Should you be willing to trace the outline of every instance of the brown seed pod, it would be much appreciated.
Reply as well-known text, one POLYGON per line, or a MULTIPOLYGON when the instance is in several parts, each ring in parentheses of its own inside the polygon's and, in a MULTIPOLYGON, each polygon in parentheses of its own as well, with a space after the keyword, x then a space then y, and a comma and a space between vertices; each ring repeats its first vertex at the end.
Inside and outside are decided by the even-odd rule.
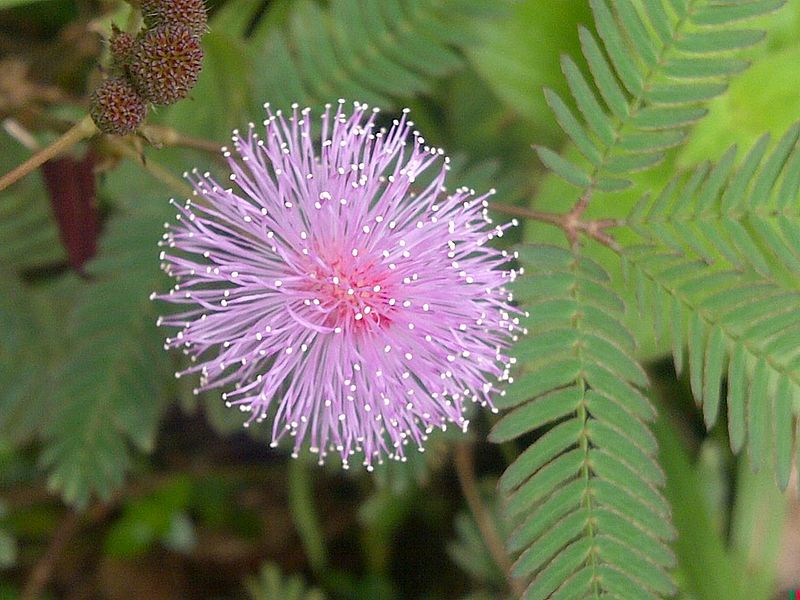
POLYGON ((143 121, 146 116, 147 110, 145 102, 128 80, 121 77, 114 77, 106 80, 95 90, 91 97, 90 112, 92 119, 102 132, 117 135, 125 135, 134 131, 143 121))
POLYGON ((158 105, 166 105, 174 103, 186 97, 197 82, 202 67, 203 51, 198 40, 187 27, 179 25, 165 25, 145 32, 137 38, 128 68, 131 79, 139 93, 148 101, 158 105))
POLYGON ((189 28, 193 35, 200 37, 207 31, 207 15, 204 0, 141 0, 140 4, 146 27, 152 28, 164 25, 183 25, 189 28))

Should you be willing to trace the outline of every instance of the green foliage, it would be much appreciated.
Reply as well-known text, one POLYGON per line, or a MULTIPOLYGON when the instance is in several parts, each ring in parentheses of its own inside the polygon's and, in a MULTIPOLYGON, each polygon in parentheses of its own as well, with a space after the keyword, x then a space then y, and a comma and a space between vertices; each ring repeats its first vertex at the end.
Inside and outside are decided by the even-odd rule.
POLYGON ((325 596, 318 590, 313 588, 309 589, 300 576, 296 575, 283 576, 278 566, 268 562, 262 568, 258 575, 247 580, 247 591, 252 600, 324 600, 325 596))
POLYGON ((50 401, 51 370, 56 358, 64 352, 61 343, 63 332, 63 312, 74 294, 78 282, 71 276, 58 281, 30 285, 18 275, 0 268, 0 282, 3 292, 0 296, 0 392, 0 439, 13 447, 29 442, 40 432, 50 417, 50 401))
MULTIPOLYGON (((718 160, 727 147, 734 144, 744 147, 752 144, 766 131, 778 135, 797 119, 800 112, 800 97, 795 93, 800 85, 800 74, 795 66, 800 60, 800 47, 789 47, 759 58, 747 72, 732 81, 726 93, 709 104, 709 114, 694 129, 690 138, 677 157, 680 166, 690 168, 706 160, 718 160)), ((787 11, 781 11, 780 15, 786 16, 787 11)))
POLYGON ((702 404, 706 425, 713 426, 720 411, 722 377, 727 376, 726 394, 729 437, 732 449, 737 452, 747 440, 749 457, 757 469, 772 455, 778 484, 785 489, 792 466, 793 416, 800 408, 800 363, 797 342, 800 337, 800 279, 797 272, 800 233, 798 195, 800 188, 800 152, 797 147, 800 126, 794 126, 765 157, 769 137, 763 137, 747 155, 738 169, 734 169, 735 148, 726 153, 716 166, 702 165, 686 178, 676 178, 656 199, 643 198, 629 216, 628 223, 645 239, 645 245, 626 248, 625 256, 639 292, 641 314, 655 316, 653 321, 660 334, 671 337, 677 372, 685 366, 683 347, 688 346, 689 377, 695 398, 702 404))
POLYGON ((479 22, 477 33, 481 42, 465 48, 467 55, 478 73, 489 85, 506 107, 533 125, 537 134, 543 130, 551 136, 559 127, 552 119, 545 98, 541 92, 543 86, 553 87, 561 93, 569 92, 559 69, 558 58, 560 53, 580 51, 576 25, 591 18, 588 3, 563 0, 544 2, 537 0, 517 0, 505 17, 479 22))
POLYGON ((0 246, 0 264, 5 269, 19 271, 45 266, 65 259, 65 253, 59 241, 57 229, 46 196, 41 190, 41 186, 25 185, 21 190, 6 197, 0 207, 0 239, 4 241, 0 246))
MULTIPOLYGON (((538 243, 518 250, 527 272, 513 284, 529 334, 517 343, 515 380, 495 404, 506 411, 490 434, 512 457, 498 488, 514 530, 507 537, 516 576, 528 583, 525 598, 657 598, 675 592, 672 570, 680 588, 700 599, 770 597, 775 545, 764 551, 756 576, 744 549, 753 545, 756 521, 778 532, 782 517, 759 506, 765 478, 785 489, 791 472, 800 408, 800 124, 774 142, 764 135, 745 156, 723 146, 787 128, 786 119, 797 112, 796 23, 784 24, 776 53, 756 49, 782 0, 569 0, 498 2, 482 0, 273 0, 220 1, 203 44, 207 59, 193 99, 155 113, 154 119, 185 134, 224 143, 231 129, 260 118, 260 105, 320 104, 344 97, 390 108, 411 103, 421 131, 436 144, 465 155, 454 161, 451 181, 501 189, 505 199, 536 193, 536 210, 570 209, 580 199, 591 204, 581 219, 621 218, 606 249, 585 238, 568 249, 538 243), (685 378, 707 427, 726 421, 701 447, 747 449, 737 466, 734 518, 720 518, 730 488, 706 498, 710 485, 664 418, 656 423, 650 381, 639 363, 650 327, 685 378), (536 147, 539 160, 562 181, 540 184, 527 145, 535 141, 558 145, 557 126, 542 122, 542 106, 549 105, 568 143, 564 150, 536 147), (574 47, 583 56, 560 60, 553 57, 574 47), (750 72, 728 84, 754 59, 759 61, 750 72), (638 311, 626 311, 623 297, 635 300, 638 311), (593 27, 574 27, 592 14, 593 27), (615 269, 624 270, 627 284, 614 278, 615 269)), ((106 500, 120 487, 139 454, 152 451, 163 408, 177 396, 183 407, 199 406, 217 433, 239 431, 242 415, 225 409, 216 392, 192 398, 190 382, 174 381, 149 294, 164 290, 155 247, 167 209, 165 184, 181 189, 171 176, 192 165, 214 169, 208 157, 172 149, 148 152, 144 167, 162 179, 155 186, 132 160, 106 174, 100 204, 110 212, 88 279, 52 273, 65 260, 45 192, 32 177, 0 196, 0 439, 11 448, 36 440, 51 485, 69 503, 85 507, 94 495, 106 500)), ((415 493, 437 474, 449 434, 430 440, 427 454, 377 470, 378 492, 360 507, 368 575, 340 588, 393 589, 390 582, 369 578, 388 571, 398 530, 417 506, 415 493)), ((117 557, 134 557, 159 543, 182 552, 194 541, 186 491, 178 485, 127 502, 105 537, 105 551, 117 557)), ((304 463, 292 462, 287 491, 296 529, 315 574, 333 591, 332 559, 304 463)), ((469 517, 457 516, 451 558, 482 587, 501 594, 507 585, 469 517)), ((322 594, 268 563, 246 586, 252 598, 321 599, 322 594)), ((210 523, 237 505, 232 494, 201 485, 209 497, 200 511, 210 523)), ((13 552, 13 536, 0 532, 0 567, 13 552)), ((20 160, 0 157, 3 172, 20 160)), ((0 0, 0 9, 27 1, 0 0)))
POLYGON ((144 451, 152 449, 157 425, 165 398, 165 363, 162 359, 160 334, 154 326, 156 315, 148 295, 162 282, 155 245, 161 223, 159 216, 121 214, 110 222, 104 235, 99 256, 90 263, 88 270, 93 279, 91 284, 83 287, 70 318, 68 336, 71 349, 56 373, 52 393, 52 411, 45 428, 46 445, 41 458, 50 471, 49 486, 61 492, 68 503, 85 505, 94 492, 106 500, 121 483, 130 464, 129 442, 144 451))
MULTIPOLYGON (((654 459, 655 439, 644 424, 655 414, 641 390, 648 384, 633 359, 634 341, 622 324, 622 304, 585 256, 597 247, 523 250, 522 261, 535 267, 516 284, 516 296, 533 302, 525 321, 532 335, 518 344, 519 377, 497 406, 513 409, 496 425, 492 436, 499 442, 535 432, 536 440, 509 468, 501 481, 511 515, 524 522, 509 541, 509 548, 518 553, 516 573, 532 580, 527 598, 600 597, 604 591, 626 598, 656 597, 671 591, 672 554, 663 546, 672 536, 668 509, 657 488, 666 482, 654 459), (593 510, 605 511, 603 492, 610 480, 637 502, 614 511, 624 517, 611 525, 591 516, 593 510), (623 556, 618 547, 595 541, 620 535, 625 522, 640 524, 620 543, 637 556, 623 556)), ((800 309, 798 193, 800 187, 799 126, 794 126, 767 155, 769 139, 763 136, 737 168, 735 148, 724 154, 716 166, 705 164, 675 179, 657 196, 640 190, 641 200, 621 223, 621 244, 613 244, 638 304, 640 320, 653 325, 657 336, 670 339, 678 373, 687 362, 691 390, 709 428, 719 419, 721 398, 726 396, 728 429, 732 449, 737 452, 747 442, 748 458, 756 470, 771 459, 779 486, 786 487, 792 466, 796 414, 800 407, 798 328, 800 309)), ((545 90, 547 100, 572 145, 564 154, 538 147, 539 159, 559 177, 581 191, 575 197, 604 203, 593 207, 592 215, 614 214, 613 197, 641 180, 632 174, 658 164, 686 140, 690 125, 706 113, 705 104, 725 91, 727 79, 747 67, 742 53, 765 36, 739 23, 781 8, 781 1, 736 2, 592 0, 599 41, 587 28, 579 33, 592 78, 588 79, 569 57, 561 61, 578 113, 556 93, 545 90)))
POLYGON ((6 9, 14 7, 21 6, 28 4, 32 4, 35 2, 40 2, 43 0, 0 0, 0 10, 6 9))
POLYGON ((28 309, 30 305, 28 290, 13 273, 0 271, 0 284, 4 292, 0 296, 0 380, 3 384, 0 394, 0 434, 3 439, 20 440, 36 427, 37 419, 28 406, 29 399, 37 397, 34 392, 38 375, 35 363, 31 361, 35 352, 35 345, 30 341, 35 339, 35 325, 28 309))
POLYGON ((507 497, 507 511, 520 524, 509 540, 509 549, 520 554, 514 566, 514 576, 534 580, 526 592, 527 599, 597 597, 606 592, 629 598, 647 598, 675 591, 667 571, 674 565, 674 556, 665 543, 673 537, 668 505, 658 490, 664 483, 664 474, 655 460, 656 441, 646 425, 656 413, 641 390, 649 381, 633 357, 634 342, 621 324, 622 302, 610 288, 607 274, 594 261, 551 246, 522 246, 519 258, 528 273, 515 287, 515 296, 529 312, 523 320, 530 333, 514 349, 522 366, 516 380, 498 402, 498 407, 511 410, 495 426, 490 437, 499 443, 536 431, 538 439, 504 472, 499 488, 507 497))
POLYGON ((461 67, 464 61, 454 49, 467 47, 475 39, 467 27, 456 27, 454 23, 468 24, 467 16, 490 16, 498 11, 497 7, 479 0, 388 0, 380 2, 364 2, 357 0, 333 0, 327 10, 311 0, 301 0, 293 8, 287 33, 272 30, 266 40, 254 39, 261 64, 268 65, 256 75, 258 90, 275 106, 285 108, 294 102, 319 105, 340 97, 355 99, 385 108, 396 106, 396 98, 406 98, 430 91, 435 80, 461 67))
MULTIPOLYGON (((475 520, 471 514, 465 511, 457 515, 454 522, 456 538, 448 545, 447 550, 450 557, 471 579, 480 585, 481 589, 486 590, 487 597, 494 598, 502 597, 502 590, 506 587, 505 575, 494 560, 475 520)), ((487 514, 497 530, 505 539, 512 532, 503 516, 496 498, 492 498, 491 494, 482 494, 487 509, 487 514)), ((489 490, 488 485, 485 489, 489 490)))
MULTIPOLYGON (((681 561, 681 569, 676 578, 683 593, 681 597, 708 600, 727 598, 738 600, 769 600, 775 598, 774 583, 786 521, 788 498, 775 487, 772 475, 766 471, 754 474, 746 460, 736 462, 718 436, 704 439, 696 453, 691 452, 679 430, 682 426, 668 408, 654 423, 654 430, 659 442, 659 461, 666 473, 668 482, 664 492, 671 505, 673 520, 678 533, 674 548, 681 561), (735 485, 729 478, 731 470, 735 470, 735 485), (694 494, 686 494, 687 489, 693 490, 694 494), (732 502, 733 511, 727 510, 732 502)), ((669 369, 656 369, 653 386, 656 396, 678 398, 685 396, 688 391, 670 375, 669 369)))
POLYGON ((560 125, 585 160, 579 165, 545 148, 537 148, 542 163, 587 195, 597 191, 619 191, 632 185, 629 174, 653 167, 664 159, 666 151, 686 140, 688 128, 706 114, 705 103, 726 91, 726 79, 745 69, 749 64, 736 54, 761 40, 765 32, 738 26, 739 21, 776 10, 785 0, 758 0, 753 2, 726 4, 697 0, 673 2, 650 0, 635 3, 631 0, 590 0, 599 37, 585 28, 580 29, 581 46, 591 74, 589 80, 570 57, 562 58, 562 68, 583 123, 557 93, 546 90, 546 97, 560 125))
POLYGON ((4 503, 0 501, 0 570, 10 568, 14 566, 17 559, 18 549, 16 540, 10 532, 6 530, 2 523, 6 516, 7 509, 4 503))
POLYGON ((118 558, 131 558, 142 554, 154 544, 160 542, 170 549, 178 551, 190 551, 196 545, 196 537, 193 526, 186 513, 190 499, 191 484, 188 478, 178 478, 150 494, 129 501, 125 506, 120 517, 109 530, 105 539, 105 551, 108 555, 118 558))

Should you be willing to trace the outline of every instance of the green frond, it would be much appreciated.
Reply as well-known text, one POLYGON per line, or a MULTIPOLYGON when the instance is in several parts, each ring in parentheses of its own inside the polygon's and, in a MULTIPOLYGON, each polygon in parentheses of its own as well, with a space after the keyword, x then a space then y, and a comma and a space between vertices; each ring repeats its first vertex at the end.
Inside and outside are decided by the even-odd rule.
POLYGON ((155 326, 156 314, 148 295, 159 286, 161 274, 158 268, 156 242, 162 229, 162 220, 156 217, 121 215, 111 221, 103 237, 100 255, 89 264, 92 283, 83 287, 68 325, 70 350, 58 369, 52 392, 53 415, 46 427, 43 461, 50 469, 49 485, 60 492, 70 504, 85 505, 93 492, 105 499, 121 484, 130 462, 129 442, 144 450, 151 450, 165 396, 164 385, 165 377, 160 335, 155 326))
POLYGON ((37 359, 41 352, 35 320, 30 310, 32 304, 29 290, 17 276, 10 272, 0 269, 0 287, 4 291, 0 296, 0 383, 0 438, 11 443, 25 440, 34 430, 39 422, 39 413, 31 408, 37 397, 36 391, 41 377, 41 361, 37 359))
POLYGON ((0 206, 0 264, 6 269, 17 272, 57 264, 65 260, 65 253, 59 239, 58 229, 46 194, 34 182, 24 181, 11 193, 6 193, 0 206))
POLYGON ((314 588, 310 589, 299 575, 284 576, 277 565, 270 563, 265 563, 257 575, 248 579, 246 585, 248 595, 254 600, 324 600, 324 593, 314 588))
POLYGON ((501 443, 534 432, 536 439, 500 478, 500 491, 507 496, 506 511, 518 526, 508 541, 511 552, 518 553, 513 575, 530 581, 525 597, 529 599, 564 598, 599 598, 609 594, 640 598, 655 597, 675 591, 669 573, 675 558, 666 543, 675 535, 669 523, 669 507, 659 491, 665 477, 655 459, 656 441, 646 424, 656 413, 641 389, 648 383, 646 374, 633 357, 634 341, 621 323, 625 306, 609 285, 609 275, 595 262, 554 246, 523 246, 518 255, 527 272, 514 285, 515 298, 529 311, 521 321, 530 332, 513 348, 520 367, 506 393, 496 401, 499 408, 509 410, 492 430, 491 439, 501 443))
POLYGON ((789 289, 751 270, 739 271, 673 252, 663 247, 651 245, 627 248, 623 254, 628 268, 651 301, 646 306, 648 317, 654 313, 662 315, 656 322, 661 334, 671 336, 676 367, 680 373, 687 359, 684 355, 684 347, 688 347, 688 363, 691 387, 695 397, 702 405, 705 422, 710 428, 717 420, 722 399, 726 399, 729 436, 733 451, 739 451, 746 442, 750 458, 755 468, 759 468, 772 456, 779 486, 786 488, 792 461, 792 444, 795 434, 795 416, 800 409, 800 320, 800 288, 789 289), (722 381, 726 376, 727 380, 723 396, 722 381))
POLYGON ((709 165, 701 165, 687 178, 679 175, 657 198, 642 198, 629 215, 627 223, 648 242, 710 263, 719 262, 733 269, 752 270, 779 285, 793 289, 800 287, 800 206, 797 201, 800 190, 800 125, 794 125, 776 144, 771 153, 766 154, 770 136, 764 136, 745 157, 738 169, 733 168, 737 149, 731 148, 713 168, 709 165))
POLYGON ((53 363, 64 350, 62 340, 64 333, 63 314, 68 308, 78 286, 77 278, 69 274, 50 281, 31 284, 11 272, 0 267, 0 321, 0 414, 0 439, 11 445, 28 444, 51 418, 51 398, 49 394, 53 363))
POLYGON ((463 60, 456 50, 469 44, 471 40, 467 29, 449 26, 453 20, 464 19, 478 11, 486 17, 501 9, 471 0, 387 0, 379 2, 365 2, 361 0, 333 0, 327 9, 311 0, 296 3, 287 32, 270 31, 263 42, 259 40, 260 64, 269 65, 259 76, 259 91, 274 107, 285 108, 296 102, 307 104, 321 104, 343 97, 385 107, 395 106, 397 97, 408 98, 428 91, 434 80, 462 66, 463 60))
POLYGON ((563 130, 585 160, 580 164, 568 162, 550 150, 539 148, 538 153, 543 163, 565 180, 588 195, 595 191, 617 191, 632 185, 626 175, 653 167, 663 159, 665 151, 683 141, 690 126, 706 114, 705 103, 725 92, 727 79, 747 68, 748 62, 738 57, 737 53, 761 41, 765 32, 742 27, 738 22, 776 10, 784 4, 782 0, 754 0, 750 2, 721 4, 710 0, 687 0, 681 3, 662 0, 590 0, 599 39, 586 28, 579 29, 582 51, 589 68, 590 78, 585 75, 571 58, 564 57, 562 67, 581 120, 555 92, 546 91, 546 98, 563 130))
POLYGON ((653 317, 657 334, 671 337, 676 368, 680 372, 687 360, 683 349, 688 348, 689 378, 693 394, 702 407, 708 428, 716 423, 723 397, 722 380, 727 377, 727 417, 731 447, 738 452, 746 443, 750 458, 756 469, 772 459, 780 487, 786 487, 791 467, 795 416, 800 408, 800 277, 800 206, 797 201, 800 190, 800 125, 793 126, 767 154, 769 136, 762 137, 734 169, 736 149, 732 147, 716 165, 703 164, 686 177, 676 177, 656 198, 643 198, 628 216, 627 223, 644 239, 645 245, 627 248, 623 256, 639 298, 640 312, 653 317))

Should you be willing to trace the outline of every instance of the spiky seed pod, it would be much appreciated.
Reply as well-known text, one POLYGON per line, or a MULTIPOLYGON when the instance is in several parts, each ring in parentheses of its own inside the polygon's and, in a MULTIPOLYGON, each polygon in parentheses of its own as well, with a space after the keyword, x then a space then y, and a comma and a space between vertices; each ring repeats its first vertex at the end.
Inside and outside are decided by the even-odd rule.
POLYGON ((203 0, 141 0, 141 7, 146 27, 153 28, 164 25, 183 25, 189 28, 193 35, 200 38, 207 30, 207 17, 206 8, 203 0))
POLYGON ((135 38, 131 35, 118 29, 115 25, 109 42, 109 46, 113 61, 113 66, 117 68, 124 68, 128 64, 132 54, 135 42, 135 38))
POLYGON ((137 38, 128 68, 130 77, 139 93, 148 101, 158 105, 167 105, 172 104, 186 97, 195 85, 202 67, 203 51, 198 40, 187 27, 180 25, 165 25, 145 32, 137 38))
POLYGON ((146 103, 133 86, 125 77, 115 77, 105 80, 92 94, 90 109, 91 117, 101 132, 118 135, 125 135, 134 131, 145 119, 147 112, 146 103))

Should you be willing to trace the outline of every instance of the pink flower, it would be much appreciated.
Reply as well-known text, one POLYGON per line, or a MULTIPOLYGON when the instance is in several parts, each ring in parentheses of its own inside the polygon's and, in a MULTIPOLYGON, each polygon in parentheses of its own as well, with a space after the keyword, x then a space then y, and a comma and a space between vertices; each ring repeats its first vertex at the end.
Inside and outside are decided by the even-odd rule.
POLYGON ((346 469, 350 455, 361 453, 368 470, 385 456, 403 461, 408 443, 421 447, 434 427, 444 429, 451 422, 466 430, 464 411, 468 399, 490 407, 496 381, 506 380, 512 360, 504 352, 520 327, 506 285, 517 273, 502 269, 509 255, 487 244, 508 226, 493 226, 487 214, 487 198, 463 187, 449 194, 443 186, 449 162, 441 150, 428 147, 404 112, 388 132, 374 124, 379 111, 358 103, 348 117, 340 100, 334 114, 329 105, 321 118, 320 144, 314 142, 310 109, 296 110, 288 118, 268 108, 263 139, 252 124, 246 134, 233 133, 236 159, 227 150, 234 188, 216 182, 208 173, 190 177, 199 199, 179 207, 178 223, 164 235, 163 268, 179 282, 161 299, 190 306, 186 312, 161 318, 163 324, 181 329, 165 345, 186 350, 195 365, 176 376, 200 372, 200 390, 224 387, 227 404, 251 413, 248 422, 273 419, 273 445, 286 435, 293 437, 295 455, 305 440, 322 461, 329 450, 339 454, 346 469), (436 171, 430 182, 415 189, 415 182, 428 168, 436 171))

